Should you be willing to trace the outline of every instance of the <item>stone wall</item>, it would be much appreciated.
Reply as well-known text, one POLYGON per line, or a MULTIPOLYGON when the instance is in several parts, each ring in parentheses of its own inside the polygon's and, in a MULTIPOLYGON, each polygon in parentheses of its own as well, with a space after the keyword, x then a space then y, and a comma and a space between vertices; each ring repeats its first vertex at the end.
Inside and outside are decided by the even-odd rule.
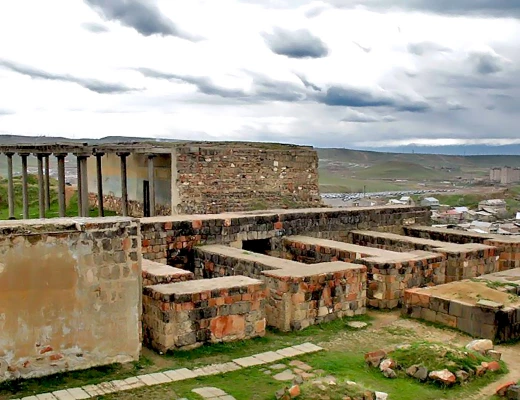
POLYGON ((394 251, 405 251, 422 250, 442 254, 446 260, 445 282, 442 283, 472 278, 498 271, 498 252, 496 247, 473 243, 465 244, 458 244, 435 241, 427 239, 403 236, 394 234, 368 231, 352 231, 350 234, 350 241, 355 244, 371 247, 394 251))
POLYGON ((367 229, 400 232, 403 226, 412 223, 429 223, 430 209, 423 207, 399 206, 397 207, 385 207, 338 209, 279 210, 213 215, 192 215, 146 218, 141 219, 142 243, 143 257, 174 266, 193 270, 193 247, 198 245, 217 244, 230 244, 241 249, 245 240, 271 239, 275 241, 284 236, 303 234, 322 238, 347 241, 349 231, 356 229, 367 229))
POLYGON ((9 221, 0 223, 0 381, 12 379, 37 377, 70 370, 82 369, 119 362, 138 360, 140 349, 141 285, 141 264, 139 230, 139 221, 127 218, 105 218, 101 219, 68 219, 9 221))
POLYGON ((173 283, 178 282, 186 281, 194 279, 194 275, 192 272, 173 267, 160 263, 144 259, 142 262, 142 283, 143 287, 152 285, 173 283))
POLYGON ((472 243, 478 243, 495 247, 498 253, 498 270, 503 271, 515 268, 520 268, 520 237, 516 236, 508 236, 492 234, 482 234, 452 229, 423 226, 412 226, 403 228, 406 235, 411 236, 447 242, 463 244, 472 243))
POLYGON ((390 309, 398 307, 402 302, 404 289, 439 284, 444 282, 445 261, 443 255, 420 251, 415 251, 408 253, 400 253, 366 247, 345 243, 300 236, 284 237, 282 256, 297 261, 311 264, 335 261, 351 262, 365 265, 368 270, 367 277, 368 281, 367 300, 369 306, 379 308, 390 309))
POLYGON ((291 331, 303 329, 309 326, 326 322, 347 316, 366 314, 366 267, 340 262, 334 262, 301 267, 297 269, 290 268, 269 270, 263 272, 268 290, 268 302, 266 308, 267 324, 283 331, 291 331))
POLYGON ((266 326, 265 311, 265 302, 266 290, 262 281, 241 276, 192 281, 144 287, 143 298, 144 313, 143 318, 144 343, 161 352, 170 350, 195 348, 205 343, 223 342, 246 339, 264 335, 266 326))
MULTIPOLYGON (((119 197, 108 195, 103 196, 104 202, 103 200, 104 209, 115 212, 119 215, 122 215, 122 202, 121 197, 119 197)), ((142 201, 128 200, 128 215, 140 218, 144 216, 144 206, 142 201)), ((156 204, 156 208, 155 215, 162 216, 171 215, 172 213, 170 206, 160 204, 156 204)), ((93 193, 89 193, 89 203, 91 208, 97 209, 99 204, 98 200, 97 195, 93 193)))
POLYGON ((405 290, 403 313, 412 318, 421 319, 458 329, 474 337, 490 339, 496 342, 504 342, 520 338, 520 302, 517 296, 513 296, 505 291, 500 291, 487 286, 486 282, 467 281, 454 282, 432 288, 416 289, 405 290))
POLYGON ((273 144, 249 143, 208 143, 204 144, 189 144, 176 146, 177 189, 178 193, 177 210, 178 214, 211 214, 232 211, 261 210, 272 208, 298 208, 313 207, 321 205, 318 182, 318 159, 316 151, 309 147, 273 144))

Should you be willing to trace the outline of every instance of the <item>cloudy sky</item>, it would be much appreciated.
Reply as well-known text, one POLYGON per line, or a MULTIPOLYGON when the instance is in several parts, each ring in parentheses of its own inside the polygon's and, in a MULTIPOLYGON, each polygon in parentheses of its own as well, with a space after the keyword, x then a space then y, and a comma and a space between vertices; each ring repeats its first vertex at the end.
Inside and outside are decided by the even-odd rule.
POLYGON ((318 1, 288 0, 2 0, 0 4, 0 134, 56 135, 74 138, 115 135, 206 140, 260 140, 340 147, 376 147, 411 143, 428 144, 472 143, 477 144, 520 143, 520 0, 340 0, 318 1))

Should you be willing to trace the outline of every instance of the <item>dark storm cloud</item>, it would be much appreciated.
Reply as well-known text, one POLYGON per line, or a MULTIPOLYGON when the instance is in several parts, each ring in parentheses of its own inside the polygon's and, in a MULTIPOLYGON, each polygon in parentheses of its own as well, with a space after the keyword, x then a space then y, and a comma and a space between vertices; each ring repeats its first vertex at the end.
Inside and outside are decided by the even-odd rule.
POLYGON ((97 93, 104 94, 124 93, 138 90, 121 84, 104 82, 93 79, 85 78, 80 78, 67 74, 56 74, 28 66, 5 60, 0 59, 0 66, 17 73, 28 76, 35 79, 39 79, 75 83, 87 89, 97 93))
POLYGON ((395 9, 419 11, 450 15, 474 15, 484 17, 509 17, 520 18, 520 1, 516 0, 363 0, 329 0, 328 2, 335 6, 343 8, 352 8, 358 6, 365 6, 369 8, 385 10, 395 9))
POLYGON ((272 34, 266 33, 263 34, 267 46, 276 54, 298 59, 307 58, 320 58, 328 56, 328 49, 324 42, 319 38, 313 35, 307 29, 302 29, 294 31, 290 31, 279 28, 275 28, 272 34))
POLYGON ((170 19, 163 15, 155 3, 151 0, 83 0, 102 17, 106 20, 119 21, 122 25, 133 28, 138 32, 144 36, 158 35, 167 36, 174 36, 188 40, 195 41, 201 39, 180 30, 170 19))
POLYGON ((110 31, 107 27, 102 24, 97 23, 93 22, 88 22, 90 23, 84 23, 80 26, 84 29, 93 33, 102 33, 110 31))
POLYGON ((431 42, 420 42, 416 43, 410 43, 407 48, 408 52, 416 55, 421 56, 425 55, 429 53, 440 52, 447 52, 451 51, 451 50, 438 44, 431 42))
POLYGON ((401 96, 395 96, 385 93, 376 93, 366 90, 342 86, 331 86, 324 95, 315 96, 317 101, 330 106, 346 106, 355 108, 370 107, 387 107, 392 108, 398 111, 419 112, 429 111, 430 107, 426 102, 420 101, 413 101, 401 96))
POLYGON ((504 62, 502 58, 494 54, 488 53, 473 53, 469 56, 469 60, 472 64, 475 71, 480 74, 483 75, 493 74, 502 71, 504 67, 504 62))

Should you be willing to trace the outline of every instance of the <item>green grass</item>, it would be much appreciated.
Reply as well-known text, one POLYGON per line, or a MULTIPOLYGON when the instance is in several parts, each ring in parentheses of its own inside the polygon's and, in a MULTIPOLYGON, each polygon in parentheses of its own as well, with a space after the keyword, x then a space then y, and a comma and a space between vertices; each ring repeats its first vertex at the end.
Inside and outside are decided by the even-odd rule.
MULTIPOLYGON (((29 219, 39 218, 39 196, 38 181, 36 176, 29 174, 28 179, 29 219)), ((57 190, 57 181, 51 178, 50 187, 50 209, 45 211, 45 218, 53 218, 59 216, 59 210, 57 190)), ((15 218, 19 219, 23 219, 22 188, 21 176, 13 178, 14 188, 15 218)), ((0 220, 4 220, 9 219, 7 179, 0 179, 0 220)), ((71 198, 66 211, 66 216, 71 217, 78 216, 78 198, 76 192, 71 198)), ((89 216, 94 217, 98 216, 97 209, 91 208, 89 216)), ((105 216, 113 216, 117 213, 105 210, 105 216)))

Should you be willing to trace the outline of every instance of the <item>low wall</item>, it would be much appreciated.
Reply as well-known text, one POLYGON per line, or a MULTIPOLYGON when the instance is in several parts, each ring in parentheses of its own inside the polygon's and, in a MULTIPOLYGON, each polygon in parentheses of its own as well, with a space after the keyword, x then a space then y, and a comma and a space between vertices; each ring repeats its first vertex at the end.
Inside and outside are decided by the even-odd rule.
POLYGON ((184 270, 148 260, 142 260, 142 282, 143 286, 147 286, 159 284, 165 284, 186 281, 194 279, 194 275, 192 272, 184 270))
POLYGON ((474 337, 489 339, 499 343, 520 338, 520 301, 517 296, 513 296, 506 292, 497 290, 483 282, 466 280, 438 286, 432 288, 410 289, 405 291, 403 314, 413 318, 421 319, 458 329, 474 337))
POLYGON ((408 288, 439 284, 445 281, 445 261, 443 256, 438 254, 420 251, 405 253, 394 252, 351 244, 301 236, 290 236, 283 239, 282 256, 305 263, 315 263, 337 261, 351 262, 365 265, 368 269, 367 277, 368 281, 367 300, 369 306, 379 308, 395 308, 401 305, 404 289, 408 288))
POLYGON ((141 224, 143 257, 152 260, 178 267, 193 270, 193 247, 198 245, 217 244, 230 244, 241 249, 244 241, 263 239, 275 239, 287 235, 303 234, 328 239, 347 241, 349 231, 356 229, 367 229, 396 232, 400 233, 404 225, 429 223, 430 211, 425 207, 398 206, 394 207, 347 208, 331 209, 325 208, 297 210, 276 210, 208 215, 188 215, 164 217, 141 218, 141 224))
POLYGON ((144 343, 161 352, 170 350, 195 348, 205 343, 223 342, 246 339, 264 335, 266 326, 265 313, 265 284, 261 281, 241 276, 191 281, 160 285, 148 286, 144 288, 143 297, 144 312, 143 317, 144 343))
POLYGON ((406 235, 411 236, 442 241, 447 242, 463 244, 470 243, 478 243, 495 247, 498 252, 498 270, 503 271, 515 268, 520 268, 520 237, 516 236, 508 236, 492 234, 482 234, 457 230, 453 229, 430 227, 426 226, 411 226, 403 228, 406 235))
POLYGON ((422 250, 442 254, 446 260, 445 282, 449 282, 472 278, 498 271, 498 251, 496 247, 473 243, 463 244, 459 244, 449 243, 420 238, 403 236, 395 234, 367 231, 350 231, 350 242, 359 245, 394 251, 405 251, 422 250))
POLYGON ((139 230, 139 221, 128 218, 78 219, 7 221, 0 224, 0 381, 18 378, 30 378, 114 363, 138 360, 140 351, 141 269, 139 230))
MULTIPOLYGON (((103 205, 105 210, 113 211, 119 215, 122 215, 123 211, 122 204, 122 198, 110 195, 103 195, 103 205)), ((134 200, 128 200, 128 215, 139 218, 144 216, 144 206, 143 202, 134 200)), ((156 204, 155 215, 162 216, 172 215, 171 207, 160 204, 156 204)), ((99 207, 99 203, 98 198, 96 193, 89 193, 89 201, 90 207, 97 208, 99 207)))
POLYGON ((301 266, 297 271, 291 268, 265 271, 263 272, 268 290, 268 302, 266 308, 267 324, 283 331, 291 331, 303 329, 309 326, 348 316, 366 314, 366 267, 340 262, 301 266))

